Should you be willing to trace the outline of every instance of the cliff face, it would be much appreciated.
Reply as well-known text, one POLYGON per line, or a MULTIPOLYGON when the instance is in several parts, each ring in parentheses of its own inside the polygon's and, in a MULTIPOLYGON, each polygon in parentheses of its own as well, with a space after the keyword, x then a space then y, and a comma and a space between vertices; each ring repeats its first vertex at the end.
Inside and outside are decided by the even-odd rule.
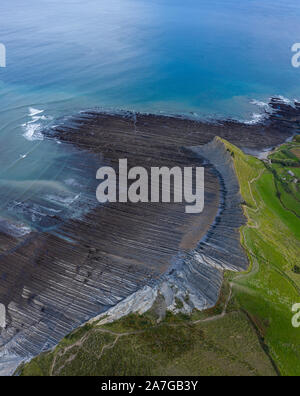
POLYGON ((212 165, 216 172, 220 181, 222 188, 223 199, 220 205, 220 211, 213 225, 200 245, 198 249, 199 254, 204 254, 218 263, 220 267, 231 270, 245 270, 247 267, 247 261, 240 243, 240 234, 239 229, 246 221, 241 204, 242 200, 239 183, 236 175, 231 155, 223 143, 219 138, 215 138, 211 143, 201 147, 193 147, 192 150, 205 159, 212 165))
POLYGON ((200 309, 212 307, 217 301, 222 280, 222 275, 224 270, 238 271, 247 270, 248 262, 244 251, 240 243, 240 227, 246 223, 241 204, 242 200, 240 193, 240 187, 235 172, 233 162, 231 156, 220 139, 216 138, 213 141, 201 147, 194 147, 191 149, 201 157, 207 160, 212 167, 220 181, 222 196, 220 203, 219 212, 215 220, 206 235, 193 252, 188 256, 186 260, 188 264, 187 268, 190 274, 189 283, 200 293, 204 303, 203 307, 197 306, 196 308, 200 309))
POLYGON ((102 319, 102 323, 113 321, 132 312, 144 313, 151 308, 158 296, 164 296, 165 308, 175 311, 191 312, 195 308, 201 310, 213 307, 218 300, 225 270, 242 271, 247 269, 248 261, 240 242, 240 227, 247 222, 242 210, 240 190, 231 155, 218 137, 211 142, 203 146, 190 148, 198 157, 203 159, 213 171, 220 182, 221 194, 219 205, 219 211, 213 223, 206 234, 193 250, 178 254, 174 260, 171 270, 161 278, 157 285, 153 287, 146 287, 126 299, 103 315, 98 316, 95 320, 102 319), (178 301, 181 301, 179 309, 178 301))
MULTIPOLYGON (((238 185, 232 168, 230 155, 219 140, 209 143, 217 135, 226 138, 240 147, 263 148, 283 141, 294 129, 295 109, 280 107, 280 128, 276 127, 276 115, 264 126, 249 126, 229 121, 219 124, 207 124, 178 118, 131 114, 113 115, 91 112, 85 113, 73 120, 69 126, 59 127, 51 136, 69 144, 74 144, 99 156, 99 165, 105 163, 117 168, 119 158, 127 158, 129 167, 139 165, 148 168, 152 166, 200 166, 206 163, 205 194, 205 211, 199 215, 186 215, 184 204, 112 204, 95 208, 79 220, 71 219, 63 223, 55 233, 34 233, 17 238, 0 233, 0 286, 1 320, 5 327, 1 332, 0 343, 2 358, 11 367, 22 358, 30 357, 50 348, 74 328, 114 306, 144 287, 163 293, 169 306, 174 305, 176 295, 186 303, 185 295, 188 289, 190 302, 185 309, 208 307, 214 305, 218 297, 224 269, 242 270, 246 268, 247 261, 239 244, 239 227, 245 222, 241 211, 238 185)), ((89 163, 81 162, 79 167, 90 167, 89 163)))

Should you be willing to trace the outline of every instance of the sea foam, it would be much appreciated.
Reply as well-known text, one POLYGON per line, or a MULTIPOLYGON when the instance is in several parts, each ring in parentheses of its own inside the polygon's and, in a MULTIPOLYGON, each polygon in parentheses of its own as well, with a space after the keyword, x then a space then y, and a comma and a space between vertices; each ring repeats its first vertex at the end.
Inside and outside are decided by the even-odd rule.
POLYGON ((28 123, 24 125, 24 127, 25 131, 23 135, 27 140, 32 141, 39 140, 43 140, 44 138, 43 134, 41 132, 41 124, 36 124, 28 123))
POLYGON ((29 116, 33 117, 34 116, 35 116, 44 112, 44 110, 41 110, 30 107, 29 110, 29 116))
POLYGON ((22 125, 25 131, 22 135, 29 141, 34 141, 38 140, 43 141, 44 137, 41 131, 42 130, 42 126, 40 122, 41 121, 45 121, 52 118, 42 115, 40 116, 38 115, 44 113, 44 110, 42 110, 30 107, 28 115, 31 119, 26 123, 22 125))
POLYGON ((266 118, 266 114, 253 113, 252 118, 251 120, 245 121, 244 120, 244 124, 249 125, 255 125, 260 123, 266 118))

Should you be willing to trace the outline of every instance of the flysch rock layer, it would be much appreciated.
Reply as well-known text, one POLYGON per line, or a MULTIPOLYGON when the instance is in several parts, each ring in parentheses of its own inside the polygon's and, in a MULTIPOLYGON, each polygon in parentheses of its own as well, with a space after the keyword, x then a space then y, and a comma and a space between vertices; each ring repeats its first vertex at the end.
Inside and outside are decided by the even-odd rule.
MULTIPOLYGON (((205 211, 200 215, 186 215, 182 204, 112 204, 95 208, 80 220, 72 219, 65 222, 56 233, 41 233, 35 232, 17 239, 0 232, 0 302, 5 308, 5 328, 0 329, 0 364, 5 374, 10 366, 10 371, 23 359, 27 359, 53 347, 68 333, 83 323, 115 306, 144 288, 159 287, 170 307, 174 301, 174 293, 180 297, 189 292, 192 304, 198 308, 212 306, 218 297, 223 269, 229 267, 236 270, 246 267, 246 262, 235 242, 241 219, 231 215, 237 209, 223 202, 221 195, 231 194, 230 186, 231 174, 222 172, 222 164, 206 165, 205 211)), ((299 130, 299 104, 288 105, 275 99, 270 104, 271 114, 262 125, 247 125, 232 121, 206 123, 180 118, 128 113, 110 114, 91 111, 83 113, 71 120, 69 124, 56 128, 49 136, 92 152, 99 157, 99 165, 107 164, 117 168, 119 158, 128 158, 128 166, 200 166, 204 163, 200 156, 214 164, 213 145, 204 152, 198 147, 208 143, 216 136, 220 136, 239 146, 254 149, 263 149, 279 144, 299 130), (190 146, 197 147, 197 152, 185 149, 190 146)), ((91 164, 83 161, 76 166, 83 169, 91 164)), ((233 202, 231 197, 225 202, 233 202)))
MULTIPOLYGON (((21 357, 27 359, 53 347, 68 333, 91 318, 107 310, 145 286, 153 286, 173 264, 179 252, 192 249, 205 234, 217 215, 220 196, 220 183, 213 171, 208 166, 206 174, 206 211, 199 215, 185 214, 185 204, 168 204, 152 203, 148 204, 114 203, 97 207, 79 220, 71 219, 63 224, 56 233, 32 233, 21 240, 2 237, 0 261, 0 300, 6 309, 6 326, 1 332, 0 342, 3 346, 0 353, 5 360, 21 357)), ((117 172, 119 158, 128 158, 128 168, 138 165, 148 168, 152 166, 201 166, 202 162, 194 153, 182 150, 186 137, 179 131, 163 126, 164 134, 158 139, 156 129, 127 117, 96 115, 77 122, 75 130, 71 125, 59 133, 61 139, 92 151, 99 155, 99 166, 104 163, 113 166, 117 172)), ((82 163, 77 166, 86 167, 89 163, 82 163)))
POLYGON ((240 187, 235 172, 231 155, 226 149, 224 143, 216 137, 213 141, 201 147, 191 147, 190 149, 210 163, 219 179, 222 187, 222 195, 218 215, 206 235, 194 250, 178 255, 175 265, 167 274, 163 276, 158 284, 153 287, 145 287, 123 301, 104 314, 94 318, 92 322, 97 321, 101 324, 112 322, 130 313, 136 312, 143 314, 151 308, 159 296, 163 296, 165 303, 165 309, 175 312, 179 311, 188 313, 195 309, 203 310, 213 307, 218 299, 223 279, 224 270, 238 271, 247 270, 248 261, 241 245, 239 229, 246 221, 241 204, 240 187), (177 307, 179 299, 181 301, 180 308, 177 307))

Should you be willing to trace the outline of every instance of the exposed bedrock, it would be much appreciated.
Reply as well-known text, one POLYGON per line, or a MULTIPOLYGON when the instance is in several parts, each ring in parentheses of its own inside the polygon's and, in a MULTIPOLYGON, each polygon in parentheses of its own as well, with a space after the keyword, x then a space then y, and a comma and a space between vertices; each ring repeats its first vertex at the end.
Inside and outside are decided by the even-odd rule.
MULTIPOLYGON (((154 285, 173 263, 179 252, 192 249, 204 235, 218 212, 220 189, 219 182, 212 170, 208 168, 206 174, 206 211, 200 215, 185 214, 185 204, 164 204, 156 203, 144 204, 118 203, 100 206, 91 211, 80 220, 68 220, 54 233, 32 233, 25 238, 14 240, 3 235, 1 241, 0 270, 0 301, 6 308, 6 327, 1 332, 2 353, 6 353, 5 360, 10 359, 11 355, 29 357, 54 346, 69 332, 84 322, 115 305, 146 285, 154 285)), ((152 166, 194 166, 202 164, 202 160, 192 153, 181 149, 184 138, 179 134, 157 140, 149 133, 137 129, 139 125, 130 118, 114 117, 115 123, 106 124, 101 115, 98 119, 90 120, 90 127, 85 126, 72 135, 81 138, 80 146, 88 148, 99 154, 99 166, 104 162, 117 168, 119 158, 127 158, 129 167, 140 165, 148 168, 152 166)), ((66 136, 62 132, 61 137, 65 139, 70 130, 66 128, 66 136)))
MULTIPOLYGON (((161 278, 161 282, 150 291, 148 287, 144 289, 144 298, 141 291, 137 296, 141 303, 139 312, 145 312, 145 306, 145 296, 149 295, 149 300, 153 303, 159 294, 164 296, 167 308, 177 312, 178 299, 182 302, 181 311, 189 312, 195 308, 200 309, 206 309, 215 305, 218 299, 223 279, 224 270, 239 271, 246 270, 248 265, 247 257, 240 243, 240 227, 246 223, 241 204, 242 198, 231 155, 226 149, 223 143, 219 138, 215 138, 213 141, 201 147, 192 147, 191 150, 211 164, 215 173, 219 179, 221 188, 221 197, 218 215, 206 234, 194 250, 178 255, 175 263, 171 271, 161 278)), ((130 308, 134 311, 138 306, 135 295, 124 304, 113 309, 107 320, 118 317, 122 311, 128 312, 130 308)))
POLYGON ((245 270, 248 263, 240 243, 240 234, 239 229, 246 221, 241 204, 242 200, 239 183, 236 175, 231 155, 226 149, 225 145, 219 138, 215 138, 211 143, 201 147, 193 147, 192 150, 205 159, 213 166, 219 178, 222 190, 222 200, 220 204, 220 211, 208 233, 197 249, 198 253, 207 256, 220 266, 221 268, 233 270, 245 270))
MULTIPOLYGON (((47 135, 92 152, 99 158, 99 165, 108 164, 117 168, 119 158, 127 158, 129 167, 139 165, 148 169, 152 166, 200 166, 206 161, 205 184, 205 211, 199 215, 185 214, 185 204, 113 204, 98 206, 79 220, 71 219, 63 223, 55 233, 33 233, 17 238, 0 233, 0 323, 6 327, 0 330, 0 372, 5 360, 10 368, 22 358, 30 357, 54 346, 69 332, 84 322, 108 310, 143 288, 148 288, 164 294, 171 307, 177 294, 182 300, 188 289, 191 303, 186 308, 211 306, 216 302, 222 281, 223 270, 227 268, 238 270, 247 268, 247 261, 240 246, 238 229, 244 220, 239 203, 238 187, 228 153, 219 141, 210 142, 218 135, 241 147, 260 149, 281 143, 299 127, 298 106, 277 109, 264 125, 246 125, 232 121, 210 124, 180 118, 126 113, 119 115, 105 114, 92 111, 84 113, 70 121, 69 125, 58 127, 47 135), (276 118, 277 110, 282 114, 276 118)), ((90 167, 89 163, 81 162, 78 167, 90 167)), ((274 102, 273 107, 280 105, 274 102)))

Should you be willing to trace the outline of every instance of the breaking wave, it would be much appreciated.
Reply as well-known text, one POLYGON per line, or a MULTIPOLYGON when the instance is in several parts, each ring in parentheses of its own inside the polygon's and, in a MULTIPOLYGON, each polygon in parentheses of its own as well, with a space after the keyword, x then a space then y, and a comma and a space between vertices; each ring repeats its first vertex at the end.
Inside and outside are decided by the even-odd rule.
POLYGON ((267 118, 267 116, 266 114, 254 113, 253 114, 252 119, 247 121, 242 122, 247 125, 253 125, 261 123, 263 120, 267 118))
POLYGON ((44 136, 42 132, 42 130, 45 126, 45 122, 50 122, 53 118, 49 116, 41 115, 40 114, 44 113, 44 110, 37 109, 30 107, 29 109, 28 116, 30 120, 24 124, 22 126, 25 132, 23 133, 23 137, 29 141, 40 141, 44 140, 44 136))
POLYGON ((36 114, 40 114, 44 112, 44 110, 41 110, 30 107, 29 110, 29 116, 33 116, 31 117, 38 115, 36 114))
POLYGON ((44 138, 43 134, 41 132, 41 125, 39 124, 32 124, 28 123, 24 125, 25 131, 25 132, 23 135, 27 140, 32 141, 39 140, 43 140, 44 138))

